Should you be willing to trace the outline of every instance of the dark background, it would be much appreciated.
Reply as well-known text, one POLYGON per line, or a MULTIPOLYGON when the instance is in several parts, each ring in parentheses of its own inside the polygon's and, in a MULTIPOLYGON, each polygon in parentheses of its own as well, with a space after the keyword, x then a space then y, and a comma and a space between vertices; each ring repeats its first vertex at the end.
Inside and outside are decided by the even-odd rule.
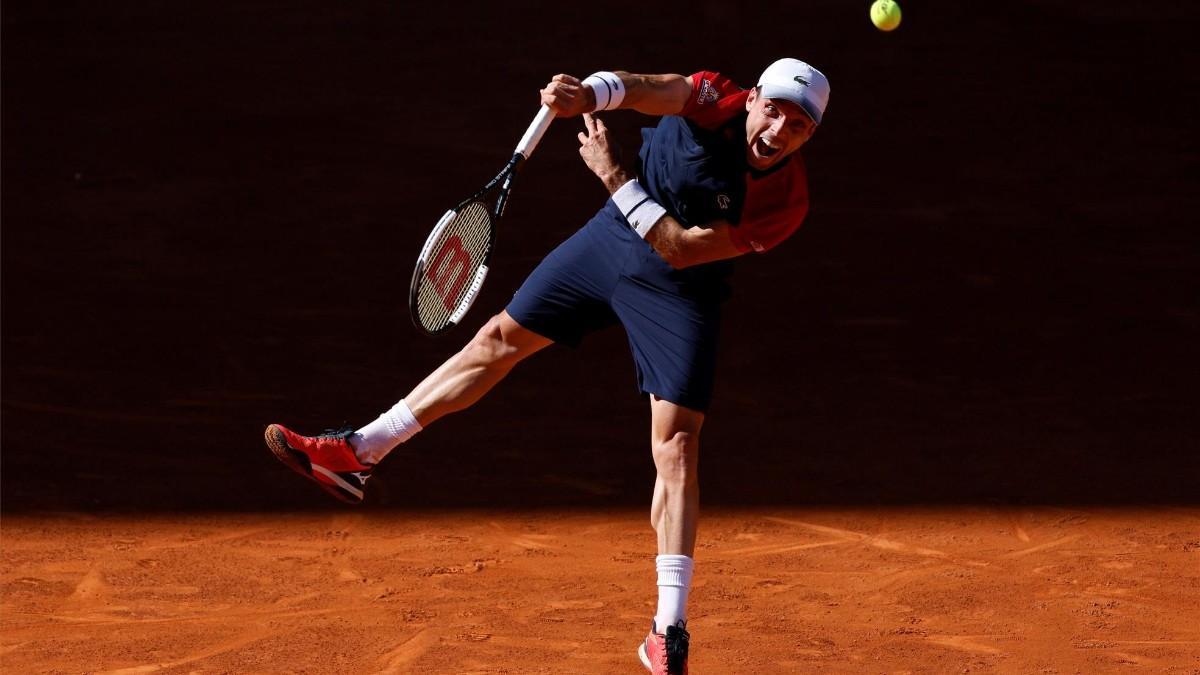
MULTIPOLYGON (((367 421, 391 405, 501 307, 542 255, 586 220, 605 196, 575 153, 578 120, 556 122, 525 172, 501 230, 493 274, 464 327, 437 341, 419 336, 406 315, 407 276, 426 233, 442 212, 498 170, 537 108, 536 90, 555 72, 720 70, 748 86, 774 58, 796 55, 825 70, 833 85, 826 123, 806 150, 814 206, 802 231, 778 250, 741 261, 725 327, 718 395, 705 430, 702 482, 706 504, 1105 503, 1197 502, 1197 346, 1200 329, 1194 9, 1188 2, 1147 9, 1128 2, 907 3, 899 31, 881 34, 867 22, 868 1, 786 3, 603 3, 598 5, 311 2, 5 2, 3 10, 3 505, 6 511, 74 509, 281 509, 337 507, 271 459, 260 438, 272 420, 308 432, 367 421)), ((369 502, 403 508, 456 506, 641 505, 649 501, 648 405, 635 394, 633 367, 620 329, 593 336, 577 351, 554 347, 526 364, 478 407, 432 427, 378 470, 369 502)), ((641 117, 620 112, 607 117, 633 153, 641 117)))

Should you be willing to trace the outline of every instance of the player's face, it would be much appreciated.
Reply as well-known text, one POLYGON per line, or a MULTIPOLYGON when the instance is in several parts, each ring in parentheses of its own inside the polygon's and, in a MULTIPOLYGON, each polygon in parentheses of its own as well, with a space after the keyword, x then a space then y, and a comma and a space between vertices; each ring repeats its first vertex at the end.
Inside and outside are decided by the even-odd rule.
POLYGON ((748 116, 746 125, 747 137, 747 156, 750 166, 758 170, 766 170, 800 148, 813 134, 817 126, 800 106, 790 101, 761 97, 757 90, 752 90, 747 99, 748 116))

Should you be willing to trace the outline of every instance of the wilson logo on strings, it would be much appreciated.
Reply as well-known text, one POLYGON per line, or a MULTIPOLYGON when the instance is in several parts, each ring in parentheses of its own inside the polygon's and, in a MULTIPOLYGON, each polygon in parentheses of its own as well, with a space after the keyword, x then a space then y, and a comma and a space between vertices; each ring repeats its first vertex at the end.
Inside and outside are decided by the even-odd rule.
POLYGON ((455 307, 454 301, 466 283, 471 265, 471 256, 465 248, 459 235, 452 235, 440 249, 426 273, 436 292, 442 299, 447 311, 453 311, 455 307))

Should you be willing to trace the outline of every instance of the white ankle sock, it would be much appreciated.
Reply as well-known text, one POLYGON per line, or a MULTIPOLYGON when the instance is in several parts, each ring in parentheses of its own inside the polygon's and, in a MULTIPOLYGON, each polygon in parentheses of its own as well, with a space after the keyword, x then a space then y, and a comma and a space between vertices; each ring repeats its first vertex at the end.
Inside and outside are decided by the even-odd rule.
POLYGON ((365 464, 376 464, 397 446, 408 440, 422 429, 406 402, 402 399, 389 410, 356 432, 348 439, 359 461, 365 464))
POLYGON ((693 574, 694 563, 692 557, 681 555, 657 555, 656 560, 656 567, 658 575, 658 604, 655 618, 656 630, 662 634, 668 626, 672 626, 686 620, 686 612, 687 598, 693 574))

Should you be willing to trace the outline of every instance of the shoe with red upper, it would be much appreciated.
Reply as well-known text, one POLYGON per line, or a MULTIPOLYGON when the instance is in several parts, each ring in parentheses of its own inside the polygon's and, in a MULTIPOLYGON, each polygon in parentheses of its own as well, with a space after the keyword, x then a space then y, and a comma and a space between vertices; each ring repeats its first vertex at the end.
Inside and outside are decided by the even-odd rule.
POLYGON ((357 505, 363 501, 365 484, 375 465, 361 464, 348 440, 353 431, 349 429, 331 431, 312 437, 300 435, 280 425, 272 424, 265 429, 265 441, 275 457, 298 473, 317 483, 321 488, 341 501, 357 505))
POLYGON ((686 630, 686 622, 680 621, 676 626, 667 626, 664 633, 659 634, 653 620, 650 633, 639 647, 638 654, 643 665, 654 675, 687 675, 688 671, 687 661, 690 635, 686 630))

